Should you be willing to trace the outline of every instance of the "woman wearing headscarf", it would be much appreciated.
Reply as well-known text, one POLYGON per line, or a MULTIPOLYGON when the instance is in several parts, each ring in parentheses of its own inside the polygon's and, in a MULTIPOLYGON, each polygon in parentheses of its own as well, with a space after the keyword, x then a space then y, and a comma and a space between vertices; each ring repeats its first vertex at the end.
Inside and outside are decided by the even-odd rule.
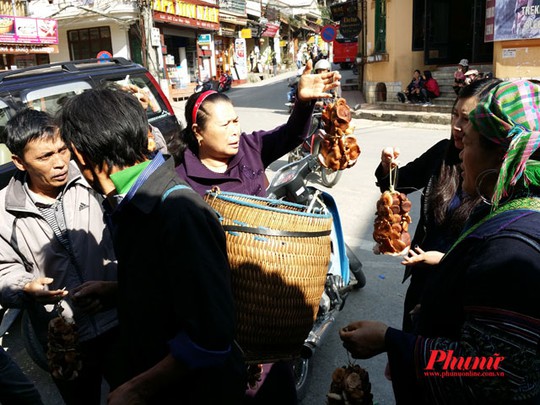
MULTIPOLYGON (((414 309, 419 302, 428 279, 434 274, 439 260, 459 236, 468 217, 479 201, 478 197, 467 195, 462 192, 461 162, 459 156, 463 146, 463 129, 468 121, 469 112, 475 108, 481 95, 488 91, 499 83, 498 79, 486 79, 464 87, 455 101, 452 111, 450 138, 438 142, 412 161, 401 167, 396 167, 396 191, 408 194, 421 190, 420 205, 420 215, 411 244, 412 248, 401 263, 406 265, 403 283, 410 278, 410 284, 405 297, 402 329, 411 333, 415 318, 414 309)), ((399 154, 399 149, 385 146, 381 153, 381 163, 377 168, 375 174, 381 192, 388 190, 390 185, 389 171, 399 154)))
POLYGON ((421 302, 417 332, 413 334, 403 332, 376 321, 360 321, 351 323, 339 332, 344 345, 355 358, 369 358, 386 351, 392 371, 394 393, 398 404, 535 404, 540 402, 540 302, 537 298, 540 290, 540 123, 540 86, 529 81, 503 82, 487 93, 470 113, 470 122, 464 129, 464 148, 461 154, 463 173, 463 191, 480 196, 483 200, 471 215, 461 235, 445 255, 421 302))

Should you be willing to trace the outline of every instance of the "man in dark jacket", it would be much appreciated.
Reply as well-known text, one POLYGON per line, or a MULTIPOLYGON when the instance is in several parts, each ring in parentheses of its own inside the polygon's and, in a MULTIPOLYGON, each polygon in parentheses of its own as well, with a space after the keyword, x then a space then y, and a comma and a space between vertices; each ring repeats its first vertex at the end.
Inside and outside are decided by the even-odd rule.
POLYGON ((95 189, 106 195, 118 263, 118 309, 123 348, 123 363, 126 367, 125 383, 110 394, 109 404, 146 402, 164 404, 239 403, 245 391, 244 366, 234 342, 234 312, 224 234, 215 214, 198 195, 177 177, 172 159, 158 153, 151 161, 148 156, 148 123, 140 105, 135 98, 119 90, 102 89, 87 91, 69 100, 63 109, 60 119, 62 132, 70 139, 76 160, 83 174, 95 189))

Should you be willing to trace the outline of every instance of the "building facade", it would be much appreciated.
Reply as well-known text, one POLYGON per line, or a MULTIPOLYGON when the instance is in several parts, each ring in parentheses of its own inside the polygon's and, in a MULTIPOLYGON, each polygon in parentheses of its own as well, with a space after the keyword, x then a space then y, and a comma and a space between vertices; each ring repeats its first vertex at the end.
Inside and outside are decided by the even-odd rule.
POLYGON ((364 24, 358 40, 359 60, 363 65, 359 77, 359 84, 364 93, 367 102, 377 101, 379 84, 384 84, 388 97, 403 89, 410 82, 414 69, 436 71, 439 67, 454 66, 463 58, 468 59, 471 66, 482 66, 501 79, 522 78, 540 78, 540 0, 353 0, 358 6, 358 16, 364 24))

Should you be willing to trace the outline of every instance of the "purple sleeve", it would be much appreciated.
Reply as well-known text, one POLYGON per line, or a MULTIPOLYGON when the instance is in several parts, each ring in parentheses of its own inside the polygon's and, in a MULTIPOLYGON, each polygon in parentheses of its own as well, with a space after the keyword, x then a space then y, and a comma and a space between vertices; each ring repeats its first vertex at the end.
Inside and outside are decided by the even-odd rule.
POLYGON ((299 145, 309 135, 309 131, 311 124, 311 119, 315 103, 314 101, 307 103, 296 101, 293 111, 286 124, 280 126, 270 131, 258 131, 253 133, 254 136, 259 138, 261 143, 261 158, 265 168, 273 162, 292 150, 299 145))

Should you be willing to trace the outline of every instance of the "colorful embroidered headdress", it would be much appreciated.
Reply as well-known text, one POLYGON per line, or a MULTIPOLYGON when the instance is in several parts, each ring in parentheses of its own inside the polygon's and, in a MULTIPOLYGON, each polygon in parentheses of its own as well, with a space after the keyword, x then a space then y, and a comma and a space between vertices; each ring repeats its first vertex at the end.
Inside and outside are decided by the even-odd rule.
POLYGON ((514 187, 520 180, 525 187, 531 185, 540 186, 540 162, 529 160, 531 156, 540 146, 540 85, 524 80, 517 80, 508 82, 503 82, 490 91, 478 104, 469 117, 473 125, 482 136, 493 142, 502 146, 506 151, 492 198, 494 209, 496 208, 501 198, 507 195, 510 188, 514 187))

